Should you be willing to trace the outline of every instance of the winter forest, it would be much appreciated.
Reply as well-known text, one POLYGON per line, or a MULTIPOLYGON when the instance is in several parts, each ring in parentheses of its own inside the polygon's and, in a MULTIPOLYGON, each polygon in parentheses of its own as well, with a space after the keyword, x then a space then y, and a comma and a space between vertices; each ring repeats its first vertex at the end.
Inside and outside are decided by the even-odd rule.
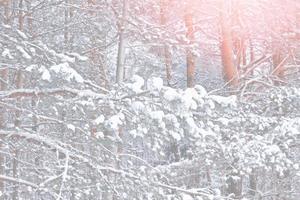
POLYGON ((7 200, 300 200, 300 0, 0 0, 0 199, 7 200))

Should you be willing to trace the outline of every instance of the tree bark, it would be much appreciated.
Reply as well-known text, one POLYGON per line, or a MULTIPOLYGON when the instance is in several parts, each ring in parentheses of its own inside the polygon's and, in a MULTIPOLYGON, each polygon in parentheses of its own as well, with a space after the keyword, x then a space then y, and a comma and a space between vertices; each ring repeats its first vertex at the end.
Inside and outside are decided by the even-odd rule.
POLYGON ((284 78, 284 64, 281 62, 283 61, 282 50, 280 46, 278 45, 276 41, 274 42, 273 43, 273 49, 272 58, 273 68, 275 71, 274 70, 274 75, 278 76, 280 78, 284 78))
MULTIPOLYGON (((1 77, 2 81, 0 85, 1 87, 1 91, 5 91, 7 87, 8 71, 8 69, 4 69, 2 70, 1 71, 1 77)), ((5 121, 5 117, 7 117, 3 114, 6 113, 4 107, 1 107, 0 114, 0 129, 4 129, 5 127, 6 122, 5 121)), ((5 156, 0 154, 0 174, 3 175, 4 175, 5 171, 5 156)), ((4 196, 5 190, 4 192, 5 186, 4 181, 2 180, 0 180, 0 191, 4 196)), ((0 138, 0 151, 2 148, 2 143, 3 138, 1 136, 0 138)))
MULTIPOLYGON (((8 66, 2 66, 3 68, 0 72, 0 76, 1 80, 0 85, 0 89, 1 91, 5 91, 7 89, 8 79, 8 68, 5 68, 8 66)), ((5 0, 3 3, 4 9, 4 24, 8 25, 10 21, 10 14, 9 10, 10 2, 9 0, 5 0)), ((6 122, 5 121, 5 117, 4 113, 6 113, 4 107, 1 107, 0 114, 0 129, 4 129, 5 127, 6 122)), ((0 173, 1 175, 5 175, 5 156, 0 153, 0 173)), ((0 193, 2 193, 2 198, 5 198, 5 185, 3 180, 1 178, 0 183, 0 193)), ((1 136, 0 138, 0 151, 2 150, 2 146, 3 142, 2 143, 3 138, 1 136)))
MULTIPOLYGON (((13 177, 16 178, 18 177, 18 165, 19 149, 15 148, 17 149, 14 149, 14 156, 12 165, 13 169, 13 177)), ((24 31, 24 21, 23 4, 23 0, 19 0, 19 8, 18 6, 19 12, 19 17, 18 15, 19 21, 19 29, 20 31, 24 31)), ((23 74, 21 70, 22 69, 18 69, 16 77, 15 84, 16 88, 19 89, 22 87, 23 83, 23 74)), ((21 118, 20 120, 21 114, 21 113, 19 110, 15 112, 15 117, 14 124, 15 128, 19 128, 21 124, 21 118)), ((15 200, 19 199, 19 186, 18 184, 14 184, 13 191, 12 199, 15 200)), ((16 101, 16 103, 19 107, 21 103, 21 98, 17 98, 16 101)))
POLYGON ((192 51, 191 46, 193 43, 195 38, 194 34, 193 19, 193 15, 188 5, 186 5, 185 10, 185 14, 184 18, 186 29, 187 29, 186 36, 188 40, 188 45, 186 49, 186 55, 187 73, 187 87, 190 88, 194 87, 195 85, 195 58, 192 51))
POLYGON ((297 0, 295 0, 295 13, 296 17, 295 15, 296 21, 296 37, 299 42, 300 38, 300 2, 297 0))
POLYGON ((64 41, 65 49, 68 49, 69 41, 69 30, 68 26, 69 20, 69 8, 67 7, 69 3, 69 0, 65 0, 66 6, 66 8, 64 10, 64 41))
POLYGON ((18 18, 19 24, 19 30, 23 31, 24 27, 24 20, 23 5, 23 0, 19 0, 19 8, 18 6, 19 11, 18 16, 19 20, 18 18))
MULTIPOLYGON (((16 178, 18 177, 18 165, 19 149, 15 148, 17 149, 14 149, 14 154, 12 166, 13 168, 13 177, 16 178)), ((19 68, 19 72, 18 70, 16 80, 16 85, 17 89, 18 89, 22 87, 23 80, 23 76, 21 71, 19 68)), ((15 112, 15 119, 14 124, 15 128, 19 128, 21 124, 21 119, 20 121, 21 114, 19 110, 15 112)), ((19 191, 19 187, 16 183, 13 188, 13 192, 12 199, 15 200, 19 199, 19 194, 18 196, 19 191)), ((17 98, 16 102, 18 106, 20 106, 21 98, 17 98)))
MULTIPOLYGON (((13 165, 12 164, 13 168, 13 178, 18 179, 18 165, 19 151, 20 150, 16 149, 14 151, 13 165)), ((19 198, 19 183, 14 183, 12 198, 14 200, 18 200, 19 198)))
MULTIPOLYGON (((168 46, 165 42, 164 44, 163 51, 163 55, 165 63, 166 75, 167 83, 170 87, 171 84, 172 74, 172 65, 171 54, 168 46)), ((163 27, 165 26, 167 21, 166 16, 167 6, 168 0, 160 0, 160 18, 161 26, 163 27)))
POLYGON ((11 1, 9 0, 5 0, 4 2, 3 0, 4 12, 4 22, 5 24, 9 24, 10 22, 10 13, 9 6, 11 5, 11 1))
POLYGON ((234 63, 233 50, 232 38, 231 33, 231 29, 228 22, 228 18, 227 9, 224 0, 221 0, 220 7, 220 15, 221 35, 221 42, 220 46, 222 63, 225 77, 225 80, 231 84, 232 85, 237 85, 238 83, 238 73, 236 67, 234 63))
POLYGON ((251 197, 254 198, 255 198, 257 191, 257 173, 255 169, 253 169, 253 170, 249 176, 249 195, 253 196, 251 197))
POLYGON ((125 36, 124 34, 125 30, 125 26, 127 15, 127 4, 128 4, 127 0, 123 0, 122 11, 122 17, 120 20, 118 30, 119 28, 119 37, 118 52, 117 63, 116 82, 119 83, 123 82, 125 73, 124 67, 125 57, 125 36))

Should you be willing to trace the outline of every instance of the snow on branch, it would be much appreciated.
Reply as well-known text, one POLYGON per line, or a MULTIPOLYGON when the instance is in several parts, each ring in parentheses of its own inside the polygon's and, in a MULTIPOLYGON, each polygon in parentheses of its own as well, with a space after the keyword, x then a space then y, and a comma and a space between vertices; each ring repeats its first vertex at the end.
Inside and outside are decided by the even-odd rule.
POLYGON ((0 180, 6 181, 10 182, 17 183, 25 185, 30 186, 33 188, 38 188, 39 186, 31 182, 24 180, 20 179, 7 176, 3 175, 0 175, 0 180))
POLYGON ((1 91, 0 94, 0 99, 6 99, 28 97, 37 97, 52 96, 50 95, 57 96, 70 95, 82 97, 89 97, 95 99, 100 99, 104 98, 104 95, 102 94, 97 93, 90 90, 82 90, 67 88, 56 88, 54 89, 45 89, 41 90, 33 89, 19 89, 8 91, 1 91))

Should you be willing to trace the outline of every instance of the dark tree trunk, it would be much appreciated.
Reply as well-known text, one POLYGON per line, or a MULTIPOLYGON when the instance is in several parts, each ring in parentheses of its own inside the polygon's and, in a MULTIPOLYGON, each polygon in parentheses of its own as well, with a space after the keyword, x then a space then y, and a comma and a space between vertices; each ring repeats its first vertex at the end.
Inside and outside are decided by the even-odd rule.
POLYGON ((228 22, 228 18, 227 9, 224 2, 222 1, 221 0, 220 7, 220 15, 221 35, 221 42, 220 46, 222 63, 225 77, 225 80, 231 84, 232 85, 237 85, 238 83, 238 73, 236 67, 234 63, 233 50, 232 38, 231 33, 231 29, 228 22))
POLYGON ((119 37, 118 52, 117 63, 116 82, 119 83, 123 82, 125 75, 124 63, 125 61, 125 35, 124 35, 126 19, 127 15, 127 7, 128 3, 127 0, 123 0, 122 19, 121 17, 120 23, 118 28, 119 32, 119 37))
MULTIPOLYGON (((167 82, 168 85, 171 85, 172 73, 172 65, 171 54, 169 49, 167 45, 168 44, 164 44, 163 51, 163 55, 165 63, 166 74, 167 82)), ((167 9, 168 0, 160 0, 160 17, 161 25, 164 26, 166 25, 166 21, 167 21, 166 17, 166 13, 167 9)))
POLYGON ((190 87, 188 88, 194 87, 195 83, 195 57, 193 54, 193 52, 191 46, 193 44, 194 40, 194 33, 193 20, 193 16, 189 7, 188 9, 186 5, 185 12, 185 25, 187 29, 186 38, 187 36, 188 42, 188 46, 186 50, 186 55, 187 73, 187 87, 190 87))

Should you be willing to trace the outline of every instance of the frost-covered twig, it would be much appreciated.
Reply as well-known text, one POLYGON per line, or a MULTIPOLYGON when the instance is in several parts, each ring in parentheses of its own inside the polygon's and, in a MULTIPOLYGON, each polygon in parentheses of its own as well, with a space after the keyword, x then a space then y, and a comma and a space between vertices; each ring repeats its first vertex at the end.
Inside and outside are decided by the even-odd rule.
POLYGON ((31 182, 24 180, 16 178, 3 175, 0 175, 0 180, 2 180, 10 182, 17 183, 29 186, 33 188, 38 188, 39 186, 31 182))

